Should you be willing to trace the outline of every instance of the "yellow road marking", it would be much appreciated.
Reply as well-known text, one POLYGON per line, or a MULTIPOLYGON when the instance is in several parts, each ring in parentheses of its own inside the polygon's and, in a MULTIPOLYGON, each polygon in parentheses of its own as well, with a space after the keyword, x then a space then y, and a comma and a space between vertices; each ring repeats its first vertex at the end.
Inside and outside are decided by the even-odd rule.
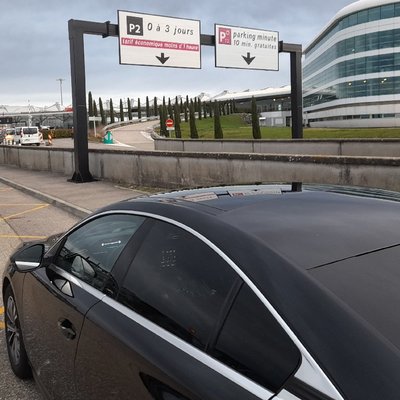
POLYGON ((42 236, 24 235, 0 235, 0 238, 12 238, 29 239, 45 239, 48 237, 46 236, 42 236))
POLYGON ((8 206, 12 207, 17 206, 39 206, 47 204, 48 203, 31 203, 19 204, 11 203, 7 203, 1 204, 0 202, 0 206, 8 206))
POLYGON ((4 217, 0 217, 0 219, 5 220, 21 215, 32 212, 37 211, 44 208, 49 206, 49 204, 46 204, 39 206, 32 209, 28 210, 18 213, 14 214, 4 217))
MULTIPOLYGON (((1 319, 0 322, 0 329, 4 329, 5 327, 5 325, 3 321, 1 319)), ((4 307, 0 307, 0 318, 4 313, 4 307)))

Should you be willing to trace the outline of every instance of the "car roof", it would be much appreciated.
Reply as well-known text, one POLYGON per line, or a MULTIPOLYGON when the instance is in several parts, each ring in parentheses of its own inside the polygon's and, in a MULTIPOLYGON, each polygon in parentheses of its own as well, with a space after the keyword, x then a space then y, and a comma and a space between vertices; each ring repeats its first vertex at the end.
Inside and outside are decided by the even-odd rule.
MULTIPOLYGON (((309 269, 400 243, 400 193, 374 189, 353 188, 334 186, 306 186, 302 192, 292 192, 289 185, 245 185, 207 188, 179 191, 163 194, 158 194, 147 198, 145 202, 169 204, 171 209, 178 206, 183 215, 193 212, 211 215, 223 224, 231 225, 244 234, 253 236, 267 247, 304 269, 309 269)), ((128 200, 132 207, 145 199, 128 200)))
MULTIPOLYGON (((323 369, 339 386, 347 398, 358 400, 396 399, 400 382, 400 349, 386 336, 386 332, 367 320, 359 310, 341 299, 322 279, 315 276, 314 271, 329 269, 335 263, 341 265, 352 257, 362 260, 361 254, 375 254, 379 248, 393 248, 400 245, 400 193, 354 188, 305 186, 302 192, 291 192, 291 186, 256 185, 252 186, 219 187, 176 192, 129 200, 112 205, 102 210, 133 210, 161 216, 172 219, 190 227, 206 237, 225 252, 255 285, 280 315, 323 369)), ((333 274, 341 273, 334 265, 333 274)))

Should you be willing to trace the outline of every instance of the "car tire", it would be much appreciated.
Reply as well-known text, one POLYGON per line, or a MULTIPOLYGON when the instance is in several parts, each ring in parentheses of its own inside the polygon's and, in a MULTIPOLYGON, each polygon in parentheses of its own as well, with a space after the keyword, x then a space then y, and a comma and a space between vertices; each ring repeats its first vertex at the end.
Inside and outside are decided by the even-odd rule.
POLYGON ((13 371, 16 376, 22 379, 30 378, 32 374, 24 344, 14 295, 10 286, 8 286, 5 291, 4 302, 5 309, 4 310, 5 334, 6 338, 6 345, 10 363, 13 371))

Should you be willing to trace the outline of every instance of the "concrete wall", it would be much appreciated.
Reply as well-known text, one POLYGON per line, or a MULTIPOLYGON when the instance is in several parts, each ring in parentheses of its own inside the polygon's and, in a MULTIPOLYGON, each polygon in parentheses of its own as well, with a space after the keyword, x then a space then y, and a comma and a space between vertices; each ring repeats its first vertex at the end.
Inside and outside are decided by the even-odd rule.
POLYGON ((368 140, 364 139, 322 140, 312 140, 308 139, 294 140, 189 140, 157 138, 153 136, 156 150, 169 151, 210 152, 240 152, 247 153, 280 154, 317 155, 348 156, 385 157, 400 157, 400 139, 380 139, 368 140))
MULTIPOLYGON (((205 186, 209 185, 263 182, 284 182, 301 181, 305 183, 320 183, 350 185, 381 188, 400 191, 400 157, 359 157, 325 156, 287 155, 228 153, 159 152, 120 151, 116 150, 90 150, 89 155, 89 167, 92 174, 96 178, 144 186, 168 188, 205 186)), ((71 178, 74 170, 73 149, 27 148, 15 146, 0 146, 0 164, 13 165, 22 168, 63 173, 71 178)))

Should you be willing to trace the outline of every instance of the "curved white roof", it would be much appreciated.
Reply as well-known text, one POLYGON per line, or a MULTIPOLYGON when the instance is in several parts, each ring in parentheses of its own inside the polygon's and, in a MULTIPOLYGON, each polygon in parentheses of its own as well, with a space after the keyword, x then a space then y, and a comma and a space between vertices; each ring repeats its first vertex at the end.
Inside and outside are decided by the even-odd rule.
POLYGON ((312 41, 309 45, 307 45, 304 51, 305 52, 325 35, 325 34, 337 21, 346 16, 362 10, 379 6, 395 3, 400 1, 388 0, 359 0, 341 9, 328 23, 312 41))
POLYGON ((240 92, 231 92, 225 91, 211 98, 214 101, 225 101, 233 99, 238 100, 244 99, 248 99, 254 96, 255 98, 260 97, 269 97, 287 95, 289 96, 291 93, 291 85, 288 85, 277 88, 268 88, 257 90, 247 90, 240 92))

